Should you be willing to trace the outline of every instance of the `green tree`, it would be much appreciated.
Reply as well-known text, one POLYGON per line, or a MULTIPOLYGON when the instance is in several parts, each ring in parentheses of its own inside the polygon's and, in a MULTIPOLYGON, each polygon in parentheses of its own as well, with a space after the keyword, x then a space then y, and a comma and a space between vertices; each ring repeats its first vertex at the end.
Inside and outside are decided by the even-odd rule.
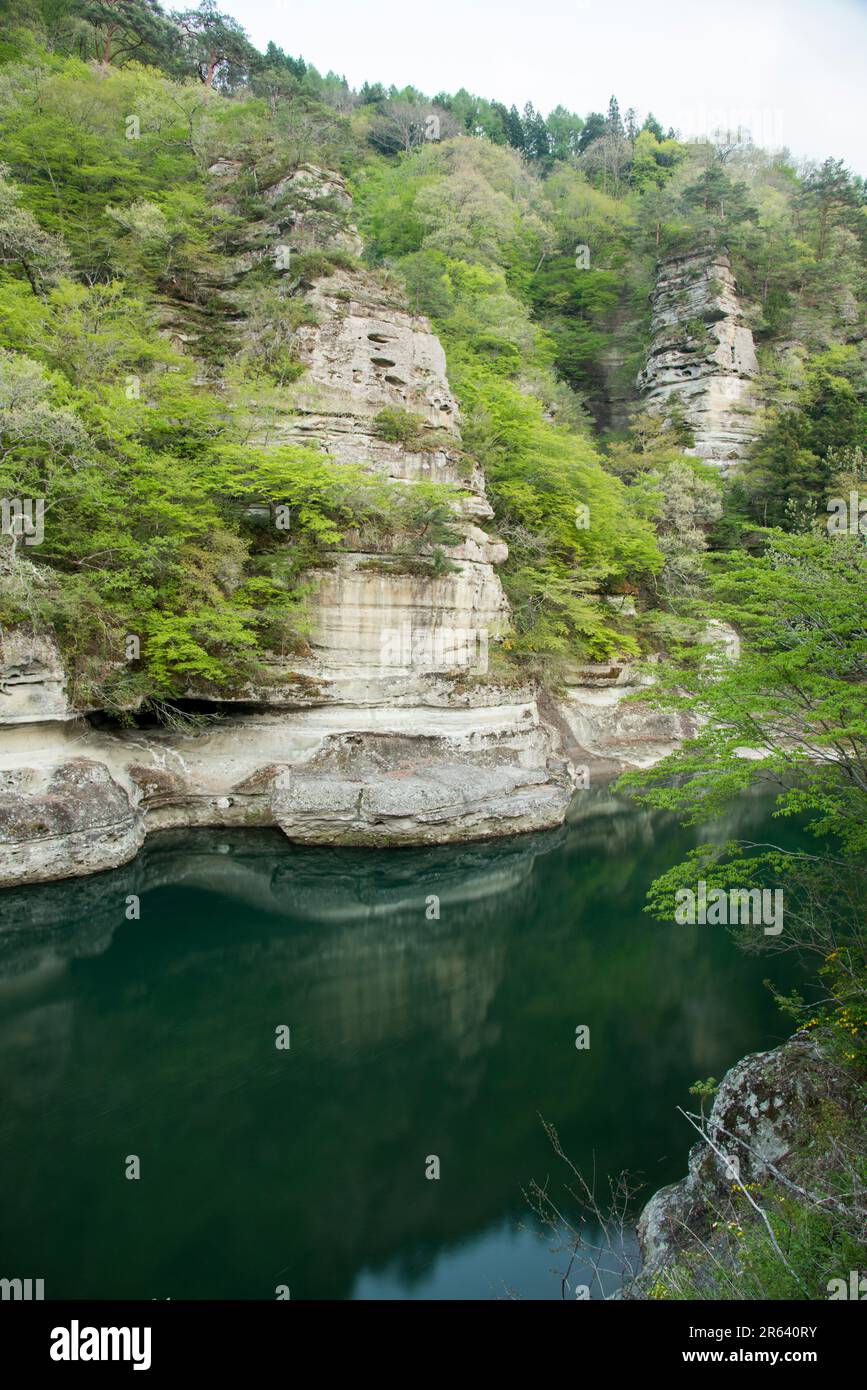
POLYGON ((864 235, 863 219, 858 216, 861 200, 852 178, 843 161, 827 158, 819 168, 812 170, 804 181, 797 198, 798 205, 807 215, 815 230, 817 256, 822 258, 827 252, 831 230, 835 226, 842 225, 859 227, 864 235))
POLYGON ((619 137, 623 137, 625 133, 623 122, 616 97, 612 95, 610 99, 606 119, 606 127, 609 134, 619 137))
POLYGON ((532 103, 528 102, 524 109, 522 122, 524 139, 523 148, 528 158, 542 164, 546 163, 550 157, 550 138, 548 128, 541 114, 535 111, 532 103))
POLYGON ((584 153, 591 144, 605 134, 607 128, 606 117, 599 112, 590 112, 585 120, 584 125, 579 137, 579 152, 584 153))
POLYGON ((753 788, 774 795, 776 817, 802 819, 817 842, 814 852, 792 851, 781 845, 731 841, 703 844, 651 886, 649 909, 662 919, 673 920, 677 892, 704 880, 709 888, 780 887, 784 894, 783 930, 778 940, 753 927, 740 930, 748 949, 792 947, 819 955, 828 988, 820 1014, 844 1041, 846 1057, 867 1061, 863 1030, 867 1017, 867 934, 864 927, 867 890, 867 623, 867 550, 857 537, 792 536, 770 533, 762 555, 736 554, 713 584, 715 616, 736 626, 742 650, 736 663, 700 648, 689 663, 660 669, 653 701, 666 709, 691 710, 705 721, 698 734, 652 769, 627 774, 619 784, 651 805, 678 812, 687 824, 706 824, 723 815, 731 802, 753 788))
POLYGON ((661 188, 668 181, 677 165, 685 158, 687 151, 685 146, 675 141, 657 140, 654 134, 648 129, 643 129, 637 136, 633 145, 630 178, 632 185, 640 191, 649 188, 661 188))
POLYGON ((521 117, 515 105, 512 105, 507 114, 506 132, 508 142, 513 148, 524 151, 525 146, 525 133, 521 117))
POLYGON ((753 448, 744 476, 751 492, 751 514, 762 524, 790 526, 793 518, 824 514, 837 452, 859 444, 867 435, 867 394, 860 359, 855 347, 839 346, 810 360, 794 400, 781 405, 771 411, 769 422, 753 448))
POLYGON ((581 117, 568 111, 565 107, 559 105, 550 112, 546 123, 549 137, 550 153, 555 160, 565 160, 576 156, 580 149, 580 139, 584 124, 581 117))
POLYGON ((82 18, 93 31, 92 53, 105 71, 111 63, 119 64, 133 59, 137 61, 164 62, 171 59, 172 44, 177 38, 177 31, 166 16, 157 0, 77 0, 74 12, 82 18))
POLYGON ((234 84, 262 59, 250 42, 241 24, 231 16, 218 11, 216 0, 201 0, 198 8, 176 13, 174 17, 183 35, 186 55, 208 92, 217 81, 230 87, 234 84))
POLYGON ((734 181, 721 164, 711 164, 696 181, 685 188, 682 195, 684 205, 698 215, 696 224, 699 235, 715 236, 717 240, 728 235, 732 229, 745 221, 757 222, 758 212, 751 202, 747 185, 741 181, 734 181))
POLYGON ((68 255, 60 239, 43 230, 31 213, 21 206, 21 191, 7 179, 5 166, 0 165, 0 263, 19 267, 26 277, 34 294, 42 293, 46 285, 53 283, 68 269, 68 255))

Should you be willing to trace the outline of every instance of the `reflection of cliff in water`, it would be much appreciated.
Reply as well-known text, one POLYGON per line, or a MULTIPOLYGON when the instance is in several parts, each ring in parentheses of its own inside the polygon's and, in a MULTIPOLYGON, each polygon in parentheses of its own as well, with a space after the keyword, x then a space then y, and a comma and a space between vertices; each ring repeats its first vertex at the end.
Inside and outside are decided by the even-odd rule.
POLYGON ((90 1213, 71 1238, 76 1272, 56 1271, 55 1292, 90 1296, 272 1296, 278 1269, 296 1294, 345 1295, 364 1268, 424 1266, 428 1257, 506 1218, 527 1219, 520 1188, 553 1167, 538 1115, 555 1122, 571 1155, 601 1173, 651 1164, 652 1185, 681 1172, 689 1135, 672 1148, 672 1117, 689 1084, 742 1054, 759 1034, 762 964, 746 961, 725 937, 656 924, 641 911, 648 881, 703 835, 604 795, 586 798, 559 831, 483 845, 380 852, 293 848, 277 832, 168 832, 149 841, 136 861, 107 875, 6 893, 0 947, 0 1039, 3 1129, 14 1156, 2 1178, 20 1199, 1 1221, 5 1245, 55 1269, 58 1230, 69 1230, 70 1210, 90 1213), (148 1184, 109 1181, 125 1153, 142 1153, 148 1184), (592 1026, 592 1051, 578 1055, 573 1032, 580 1022, 592 1026), (424 1181, 424 1156, 440 1156, 443 1181, 424 1181), (291 1026, 291 1053, 275 1052, 274 1029, 291 1026), (129 894, 141 897, 141 920, 123 917, 129 894), (439 897, 439 921, 425 912, 431 895, 439 897))
POLYGON ((109 947, 114 932, 125 920, 126 897, 168 888, 198 889, 236 902, 238 907, 287 920, 355 923, 404 916, 417 923, 419 901, 434 893, 444 906, 484 909, 485 901, 512 892, 531 875, 537 859, 557 849, 577 851, 654 843, 666 818, 638 808, 604 790, 575 797, 567 825, 548 832, 468 845, 380 851, 293 847, 280 832, 214 829, 167 831, 151 836, 136 859, 109 873, 0 892, 0 979, 36 967, 51 952, 61 959, 97 954, 109 947))

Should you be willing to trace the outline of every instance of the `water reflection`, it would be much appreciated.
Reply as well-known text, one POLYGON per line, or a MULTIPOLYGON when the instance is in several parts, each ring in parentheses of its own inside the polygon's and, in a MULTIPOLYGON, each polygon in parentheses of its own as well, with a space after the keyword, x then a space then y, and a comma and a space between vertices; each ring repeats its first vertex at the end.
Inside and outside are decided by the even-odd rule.
MULTIPOLYGON (((0 1177, 15 1199, 0 1218, 3 1265, 46 1278, 48 1296, 271 1297, 282 1282, 298 1297, 560 1296, 552 1258, 537 1234, 521 1188, 557 1169, 538 1116, 553 1121, 574 1161, 598 1171, 643 1170, 651 1189, 682 1174, 691 1137, 674 1110, 691 1084, 786 1031, 759 981, 780 966, 743 957, 722 930, 657 925, 642 910, 647 882, 706 832, 697 835, 604 794, 584 794, 562 830, 483 845, 375 853, 291 847, 278 832, 167 832, 150 840, 136 861, 107 875, 3 893, 0 907, 0 1177), (125 1181, 124 1158, 141 1155, 142 1181, 125 1181), (573 1047, 577 1024, 591 1027, 590 1052, 573 1047), (275 1050, 275 1028, 291 1027, 291 1051, 275 1050), (425 1179, 425 1159, 437 1154, 441 1180, 425 1179), (124 918, 130 894, 140 898, 140 921, 124 918)), ((739 814, 753 832, 768 814, 761 803, 747 802, 739 814)))

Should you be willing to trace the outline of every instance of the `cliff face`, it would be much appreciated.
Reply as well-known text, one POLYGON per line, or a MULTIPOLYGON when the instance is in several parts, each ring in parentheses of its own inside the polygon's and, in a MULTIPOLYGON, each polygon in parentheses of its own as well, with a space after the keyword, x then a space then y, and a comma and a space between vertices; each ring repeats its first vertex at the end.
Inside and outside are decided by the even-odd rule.
MULTIPOLYGON (((352 529, 309 574, 309 641, 304 655, 271 652, 267 682, 214 698, 192 687, 188 696, 214 708, 215 719, 196 732, 100 729, 67 704, 61 660, 47 633, 6 632, 0 650, 0 885, 83 875, 121 864, 136 854, 148 830, 189 826, 279 826, 293 842, 365 845, 420 844, 480 839, 560 825, 576 786, 587 786, 587 769, 609 773, 663 756, 683 733, 679 719, 619 703, 636 686, 627 669, 590 668, 560 706, 513 678, 494 679, 488 661, 509 623, 509 606, 495 567, 507 558, 507 547, 482 529, 492 515, 481 471, 461 451, 458 410, 447 381, 444 351, 426 320, 412 314, 395 286, 351 260, 361 249, 345 187, 334 173, 307 166, 281 181, 266 196, 283 213, 251 227, 249 244, 218 286, 242 352, 249 336, 251 302, 243 276, 264 255, 272 258, 294 295, 303 294, 315 320, 299 328, 293 346, 305 369, 300 379, 263 399, 242 401, 256 442, 316 444, 339 466, 354 465, 411 487, 426 479, 458 485, 453 524, 459 541, 446 549, 447 572, 432 570, 432 545, 407 556, 400 536, 372 542, 352 529), (376 418, 387 407, 412 414, 420 424, 410 447, 383 439, 376 418), (306 278, 300 257, 312 251, 341 251, 344 265, 306 278)), ((166 315, 166 332, 196 354, 196 327, 166 315)), ((215 200, 228 200, 232 163, 212 168, 215 200)))
MULTIPOLYGON (((508 605, 494 567, 507 557, 507 546, 490 538, 478 525, 493 516, 480 469, 465 462, 461 454, 457 406, 447 382, 445 352, 425 319, 412 315, 392 286, 364 269, 352 267, 318 278, 304 295, 318 322, 302 326, 296 334, 296 351, 306 370, 300 380, 285 391, 279 406, 255 413, 258 442, 312 444, 325 451, 337 465, 358 465, 389 480, 412 485, 425 480, 450 484, 463 490, 454 518, 462 541, 447 549, 450 571, 434 578, 397 553, 402 537, 363 548, 358 534, 349 533, 344 545, 328 554, 326 566, 309 575, 315 586, 310 609, 312 659, 293 663, 293 672, 317 683, 331 701, 356 705, 455 704, 455 678, 485 674, 489 644, 495 643, 509 624, 508 605), (409 447, 380 438, 374 421, 386 408, 406 412, 418 419, 420 444, 409 447)), ((312 169, 300 171, 300 184, 310 208, 284 230, 290 281, 293 254, 310 249, 340 249, 356 235, 351 227, 332 230, 316 214, 319 200, 348 197, 336 177, 312 169)), ((424 565, 433 551, 429 545, 411 559, 424 565)))
MULTIPOLYGON (((448 572, 433 575, 424 549, 408 564, 395 537, 373 552, 351 533, 311 575, 309 652, 301 657, 272 653, 270 682, 219 702, 219 721, 189 736, 160 730, 99 732, 66 704, 62 664, 46 633, 6 634, 0 720, 5 725, 0 767, 0 882, 9 884, 78 875, 114 866, 135 854, 147 829, 189 825, 278 825, 295 841, 364 844, 425 843, 487 837, 560 824, 574 788, 568 761, 557 754, 558 735, 541 721, 532 690, 495 684, 487 675, 488 652, 509 622, 508 604, 494 568, 508 553, 478 525, 491 516, 482 474, 461 457, 456 404, 446 381, 444 352, 426 321, 410 314, 394 288, 365 269, 353 266, 300 286, 318 321, 299 330, 296 349, 307 370, 267 408, 245 401, 260 441, 315 443, 340 464, 353 464, 409 485, 428 478, 461 486, 454 523, 461 540, 448 549, 448 572), (379 438, 373 420, 385 406, 411 412, 421 420, 422 446, 407 449, 379 438)), ((269 194, 289 209, 276 226, 283 244, 266 250, 292 279, 296 254, 325 249, 357 254, 361 243, 343 215, 349 199, 339 177, 311 167, 298 171, 269 194)), ((220 292, 243 307, 244 297, 230 277, 220 292)), ((195 351, 195 337, 168 322, 167 330, 195 351)), ((218 199, 232 165, 212 170, 218 199)))
POLYGON ((651 341, 638 383, 646 405, 662 414, 676 405, 694 434, 695 446, 685 451, 715 464, 725 473, 744 459, 756 431, 754 421, 758 405, 754 382, 758 368, 752 333, 745 319, 728 259, 723 253, 696 252, 661 261, 652 300, 651 341))

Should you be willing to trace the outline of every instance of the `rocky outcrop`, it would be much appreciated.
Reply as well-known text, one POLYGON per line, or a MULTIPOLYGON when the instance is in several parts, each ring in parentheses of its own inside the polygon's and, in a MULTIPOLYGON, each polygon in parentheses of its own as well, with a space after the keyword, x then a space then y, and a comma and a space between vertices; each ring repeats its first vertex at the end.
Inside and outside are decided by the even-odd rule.
POLYGON ((676 404, 694 435, 695 445, 685 451, 715 464, 725 473, 744 459, 756 432, 755 417, 758 405, 755 387, 758 366, 751 330, 746 321, 726 254, 697 251, 665 259, 659 264, 652 300, 651 341, 638 383, 647 406, 665 415, 676 404))
MULTIPOLYGON (((48 635, 22 629, 4 634, 0 680, 0 774, 5 798, 0 825, 0 885, 75 876, 116 865, 135 854, 148 830, 197 826, 278 826, 295 842, 371 845, 446 843, 548 828, 562 823, 577 786, 668 753, 687 729, 684 720, 623 701, 640 684, 627 667, 585 669, 559 703, 505 672, 495 678, 491 659, 509 626, 509 605, 495 568, 507 558, 507 545, 484 529, 492 516, 482 471, 461 449, 459 412, 447 380, 444 350, 425 319, 411 312, 392 280, 363 266, 348 193, 338 175, 305 165, 263 193, 273 215, 250 228, 249 247, 231 260, 219 287, 242 352, 253 304, 244 276, 264 258, 271 258, 286 297, 306 299, 305 317, 292 347, 304 370, 293 383, 227 403, 243 410, 250 439, 265 445, 301 444, 323 450, 337 467, 358 468, 411 489, 428 479, 452 485, 453 541, 438 558, 434 545, 352 529, 309 570, 309 631, 300 651, 271 653, 260 682, 228 693, 190 687, 188 697, 213 714, 187 730, 101 728, 68 706, 61 660, 48 635)), ((235 165, 226 160, 212 170, 215 199, 229 206, 235 165)), ((196 328, 166 319, 166 332, 196 354, 196 328)))
POLYGON ((461 841, 556 826, 562 822, 566 807, 559 788, 544 768, 524 769, 514 763, 488 766, 437 762, 412 772, 369 772, 356 763, 348 777, 290 772, 278 778, 271 803, 276 821, 290 838, 325 843, 339 842, 356 845, 461 841))
POLYGON ((75 712, 68 703, 66 695, 66 677, 60 652, 49 634, 22 627, 0 630, 0 725, 11 725, 74 717, 75 712))
MULTIPOLYGON (((656 1192, 642 1211, 637 1227, 642 1267, 637 1279, 623 1291, 626 1298, 647 1298, 661 1276, 670 1276, 678 1267, 689 1270, 689 1280, 708 1289, 715 1271, 731 1269, 736 1260, 731 1237, 749 1212, 737 1182, 753 1192, 782 1178, 804 1182, 805 1142, 833 1107, 843 1116, 857 1103, 852 1080, 809 1034, 802 1031, 777 1049, 749 1055, 729 1070, 721 1082, 705 1127, 707 1141, 702 1140, 691 1149, 687 1177, 656 1192)), ((827 1191, 827 1172, 818 1185, 827 1191)))
POLYGON ((0 885, 41 882, 99 872, 123 864, 139 851, 145 836, 144 819, 136 805, 136 795, 115 779, 107 764, 88 745, 89 728, 67 700, 65 667, 56 643, 48 633, 24 626, 4 629, 0 635, 0 885))
MULTIPOLYGON (((352 259, 362 247, 348 216, 350 200, 340 177, 312 166, 297 170, 267 192, 274 216, 250 232, 250 252, 238 257, 220 291, 236 310, 234 330, 243 349, 248 298, 243 273, 264 256, 272 257, 286 294, 306 298, 310 321, 298 329, 293 350, 305 369, 298 382, 241 403, 257 443, 314 445, 340 466, 354 466, 409 487, 429 479, 452 485, 455 541, 438 563, 432 546, 351 531, 309 572, 309 636, 303 653, 271 653, 268 680, 221 697, 213 721, 184 735, 157 729, 100 731, 83 721, 67 728, 62 672, 44 637, 23 633, 10 638, 9 673, 19 692, 8 711, 31 725, 26 738, 6 739, 0 765, 10 783, 6 851, 0 853, 0 883, 87 873, 135 854, 145 830, 190 825, 276 825, 299 843, 419 844, 495 836, 556 825, 564 820, 575 778, 556 731, 543 723, 532 689, 491 679, 489 656, 509 625, 509 607, 495 568, 508 548, 481 527, 492 515, 480 470, 461 449, 457 405, 447 382, 444 350, 426 320, 409 312, 396 286, 352 259), (55 787, 74 756, 102 770, 103 806, 93 780, 80 807, 90 826, 85 844, 78 821, 61 808, 55 787), (401 444, 381 428, 381 412, 390 410, 412 426, 401 444), (106 837, 104 859, 96 853, 101 834, 106 837), (29 825, 35 848, 25 853, 29 825)), ((213 169, 216 198, 225 198, 234 166, 227 162, 213 169)), ((167 323, 167 330, 195 354, 195 336, 167 323)), ((208 702, 209 692, 190 688, 189 697, 208 702)))
MULTIPOLYGON (((316 322, 298 328, 295 347, 305 373, 275 401, 251 403, 258 442, 270 445, 290 443, 314 445, 339 465, 358 466, 396 483, 440 482, 461 490, 455 504, 455 523, 461 539, 447 550, 448 572, 431 574, 432 546, 424 544, 408 557, 399 537, 373 541, 357 531, 327 555, 327 564, 309 575, 316 587, 310 602, 310 660, 292 662, 292 674, 316 682, 332 702, 382 706, 416 698, 420 705, 443 703, 447 681, 485 673, 489 648, 509 626, 509 607, 494 567, 507 557, 507 547, 479 527, 492 516, 480 469, 462 455, 457 406, 447 381, 445 355, 427 320, 409 312, 395 286, 359 265, 338 265, 302 289, 316 322), (417 437, 403 444, 382 436, 377 417, 389 409, 417 422, 417 437)), ((338 229, 316 212, 320 202, 349 201, 338 176, 310 167, 293 175, 291 205, 303 194, 307 212, 293 211, 284 235, 289 254, 286 276, 292 282, 293 253, 309 249, 311 235, 317 249, 344 251, 345 238, 355 235, 351 224, 338 229)))
POLYGON ((638 673, 633 663, 613 663, 583 666, 577 673, 581 680, 568 683, 557 707, 572 736, 573 757, 579 758, 599 775, 604 772, 615 774, 625 769, 651 766, 669 754, 685 739, 693 736, 697 730, 697 720, 688 712, 656 710, 646 698, 652 685, 652 675, 638 673))
POLYGON ((144 825, 125 790, 113 779, 106 765, 82 756, 58 762, 21 767, 0 773, 0 884, 29 883, 87 874, 121 865, 137 853, 144 839, 144 825))

